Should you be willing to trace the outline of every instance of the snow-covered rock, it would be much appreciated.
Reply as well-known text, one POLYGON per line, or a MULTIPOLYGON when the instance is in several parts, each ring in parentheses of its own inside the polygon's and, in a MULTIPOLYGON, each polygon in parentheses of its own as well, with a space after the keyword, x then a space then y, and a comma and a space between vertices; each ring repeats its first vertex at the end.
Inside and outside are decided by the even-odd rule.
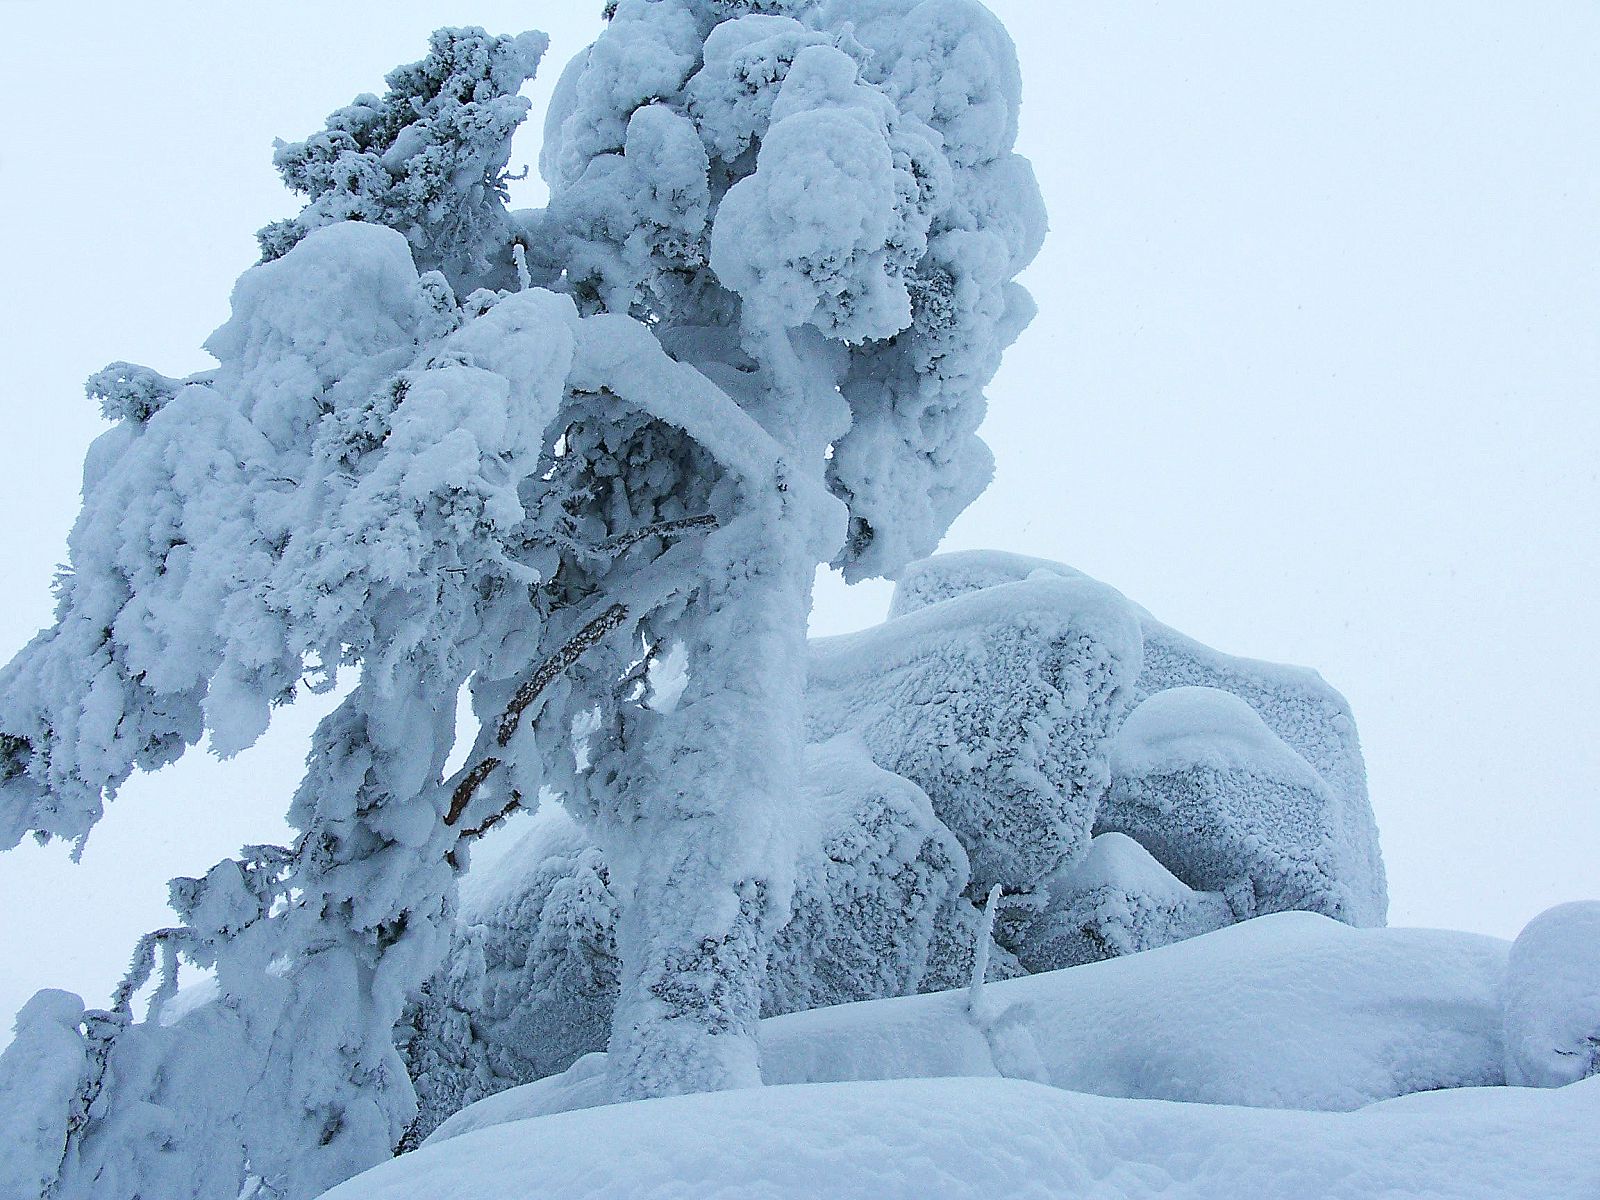
MULTIPOLYGON (((859 1003, 767 1019, 761 1033, 763 1078, 770 1084, 1010 1075, 1098 1095, 1255 1107, 1344 1111, 1412 1092, 1504 1084, 1500 995, 1508 944, 1478 935, 1426 930, 1358 930, 1315 914, 1289 913, 1264 917, 1145 953, 987 985, 986 1020, 975 1022, 963 991, 859 1003)), ((591 1055, 566 1073, 492 1097, 459 1113, 434 1134, 437 1142, 490 1125, 610 1102, 603 1055, 591 1055)))
POLYGON ((1237 919, 1274 911, 1304 910, 1352 921, 1361 907, 1351 888, 1347 848, 1341 844, 1337 824, 1340 805, 1328 786, 1306 761, 1273 734, 1247 703, 1217 688, 1185 687, 1155 693, 1133 710, 1118 735, 1112 755, 1113 787, 1095 826, 1132 837, 1189 887, 1226 895, 1237 919))
POLYGON ((878 765, 918 784, 928 795, 938 816, 962 842, 972 862, 972 885, 984 891, 996 884, 1025 891, 1087 850, 1096 813, 1110 783, 1110 741, 1131 703, 1141 647, 1137 617, 1122 596, 1090 580, 1049 577, 1009 583, 906 614, 862 633, 812 641, 807 701, 809 735, 816 741, 851 732, 861 736, 878 765))
POLYGON ((1600 1119, 1600 1079, 1554 1092, 1497 1089, 1413 1097, 1402 1107, 1381 1105, 1356 1113, 1277 1112, 1093 1097, 1008 1079, 909 1079, 760 1089, 671 1098, 541 1118, 472 1133, 394 1160, 331 1191, 327 1200, 419 1200, 470 1195, 479 1200, 679 1197, 778 1200, 992 1200, 996 1197, 1107 1200, 1371 1200, 1376 1197, 1448 1197, 1452 1200, 1590 1200, 1600 1192, 1600 1158, 1593 1153, 1593 1131, 1600 1119))
POLYGON ((1516 939, 1510 954, 1505 1003, 1506 1074, 1510 1083, 1532 1087, 1560 1087, 1589 1076, 1600 1075, 1600 902, 1589 901, 1560 905, 1535 918, 1516 939))
MULTIPOLYGON (((1224 655, 1178 632, 1126 600, 1141 633, 1142 652, 1133 684, 1135 706, 1157 694, 1180 688, 1210 688, 1229 693, 1247 705, 1276 739, 1311 767, 1327 789, 1315 799, 1320 810, 1314 821, 1325 831, 1329 870, 1344 892, 1341 918, 1361 926, 1382 925, 1387 911, 1386 880, 1356 727, 1346 700, 1313 670, 1224 655)), ((891 607, 891 622, 976 594, 989 594, 1021 582, 1060 579, 1088 582, 1082 573, 1056 562, 995 551, 977 551, 938 556, 909 566, 900 578, 891 607)), ((1096 832, 1120 829, 1117 795, 1103 804, 1096 832)), ((1288 763, 1275 749, 1278 763, 1288 763)))
POLYGON ((1121 833, 1105 833, 1095 838, 1085 858, 1050 877, 1044 884, 1045 904, 1015 938, 1019 960, 1033 974, 1152 949, 1224 927, 1236 919, 1226 899, 1218 893, 1194 891, 1170 873, 1137 842, 1121 833))

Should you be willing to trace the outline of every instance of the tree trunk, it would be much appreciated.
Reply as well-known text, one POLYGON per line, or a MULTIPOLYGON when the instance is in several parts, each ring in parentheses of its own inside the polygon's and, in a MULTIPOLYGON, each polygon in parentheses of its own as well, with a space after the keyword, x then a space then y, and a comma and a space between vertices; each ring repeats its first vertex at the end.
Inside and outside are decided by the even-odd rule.
POLYGON ((623 899, 619 937, 623 974, 611 1040, 611 1072, 619 1098, 629 1099, 759 1085, 758 1027, 768 944, 789 913, 793 856, 785 830, 802 749, 806 637, 816 556, 780 494, 772 499, 773 518, 742 539, 708 544, 707 580, 679 623, 690 678, 673 712, 652 715, 645 741, 630 748, 624 827, 616 830, 613 875, 623 899))

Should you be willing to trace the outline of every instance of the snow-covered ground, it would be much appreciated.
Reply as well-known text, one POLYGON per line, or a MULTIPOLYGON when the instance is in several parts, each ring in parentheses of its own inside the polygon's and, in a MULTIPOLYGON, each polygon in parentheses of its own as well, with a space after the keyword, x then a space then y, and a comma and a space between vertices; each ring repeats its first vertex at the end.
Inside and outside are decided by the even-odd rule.
MULTIPOLYGON (((1417 1091, 1503 1084, 1502 985, 1510 944, 1480 935, 1426 930, 1357 930, 1316 914, 1275 914, 1149 952, 988 985, 976 1020, 965 991, 865 1002, 772 1018, 762 1023, 762 1072, 769 1085, 942 1077, 1013 1077, 1104 1096, 1271 1108, 1348 1110, 1417 1091)), ((604 1056, 595 1053, 564 1073, 481 1101, 448 1120, 430 1139, 435 1143, 493 1124, 604 1104, 608 1098, 604 1056)))
POLYGON ((1457 1200, 1589 1200, 1600 1194, 1600 1163, 1592 1149, 1600 1108, 1600 1078, 1555 1091, 1500 1089, 1432 1093, 1343 1115, 1103 1098, 1011 1079, 969 1078, 801 1085, 673 1098, 550 1116, 476 1132, 392 1161, 331 1191, 326 1200, 429 1200, 450 1195, 483 1200, 574 1200, 581 1197, 771 1200, 1072 1197, 1079 1200, 1370 1200, 1378 1197, 1433 1197, 1457 1200))
MULTIPOLYGON (((589 1055, 564 1074, 494 1096, 457 1114, 420 1149, 334 1189, 328 1200, 416 1200, 454 1194, 481 1200, 596 1197, 1099 1197, 1129 1200, 1424 1197, 1508 1200, 1591 1200, 1600 1195, 1600 1160, 1591 1147, 1600 1112, 1600 1077, 1556 1089, 1505 1087, 1507 1000, 1533 990, 1507 978, 1510 943, 1475 935, 1427 930, 1358 930, 1310 913, 1267 916, 1154 951, 988 985, 975 1006, 968 991, 860 1003, 769 1019, 761 1032, 766 1089, 610 1105, 604 1055, 589 1055)), ((1546 942, 1594 917, 1593 906, 1575 906, 1542 932, 1546 942)))

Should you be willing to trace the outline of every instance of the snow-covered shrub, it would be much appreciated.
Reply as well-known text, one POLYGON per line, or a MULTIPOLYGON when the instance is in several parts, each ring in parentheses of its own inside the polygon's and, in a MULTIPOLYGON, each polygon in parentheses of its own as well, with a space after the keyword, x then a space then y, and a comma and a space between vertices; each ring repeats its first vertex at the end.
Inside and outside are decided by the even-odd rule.
POLYGON ((1303 759, 1271 733, 1248 704, 1221 689, 1185 687, 1155 693, 1134 709, 1118 733, 1112 756, 1113 788, 1096 821, 1096 829, 1130 835, 1190 888, 1226 894, 1236 919, 1285 910, 1314 911, 1356 924, 1352 892, 1341 871, 1337 801, 1322 778, 1303 759))
POLYGON ((1029 972, 1038 973, 1134 953, 1204 934, 1236 920, 1225 898, 1218 893, 1194 891, 1176 878, 1135 841, 1119 833, 1108 833, 1095 837, 1085 858, 1055 873, 1044 882, 1045 904, 1012 939, 1019 959, 1029 972))
MULTIPOLYGON (((415 1137, 479 1096, 554 1074, 606 1044, 621 974, 616 939, 619 906, 602 853, 570 817, 553 807, 535 817, 530 828, 481 875, 471 876, 462 890, 461 924, 446 963, 402 1026, 401 1037, 422 1102, 415 1137)), ((767 1015, 947 986, 971 961, 974 914, 962 895, 968 869, 959 842, 936 820, 927 797, 913 784, 875 767, 854 738, 809 748, 802 789, 787 818, 786 838, 794 846, 796 887, 790 920, 775 936, 761 1005, 767 1015)), ((1015 975, 1015 967, 1001 957, 996 976, 1015 975)))
POLYGON ((277 145, 274 164, 288 187, 309 201, 298 217, 273 223, 258 233, 265 258, 279 258, 313 229, 346 220, 388 225, 404 234, 422 270, 440 270, 463 296, 479 286, 506 286, 513 278, 513 226, 505 209, 505 169, 511 137, 528 113, 529 103, 516 93, 533 75, 549 43, 542 33, 497 38, 476 27, 435 31, 427 58, 390 72, 384 97, 364 94, 329 116, 325 129, 302 142, 277 145))
POLYGON ((1007 584, 907 614, 862 633, 813 642, 806 717, 813 740, 857 733, 880 767, 913 781, 927 793, 939 818, 959 838, 971 861, 973 888, 983 893, 995 884, 1026 891, 1087 850, 1096 813, 1110 785, 1110 741, 1130 703, 1140 655, 1139 625, 1132 609, 1116 592, 1090 581, 1044 578, 1007 584))
MULTIPOLYGON (((1250 707, 1269 731, 1313 769, 1326 786, 1321 819, 1330 842, 1330 869, 1344 892, 1342 918, 1360 925, 1382 925, 1387 911, 1387 887, 1375 823, 1368 798, 1364 762, 1348 702, 1312 670, 1225 655, 1188 638, 1136 606, 1143 650, 1133 689, 1136 704, 1160 692, 1183 687, 1213 688, 1233 694, 1250 707)), ((890 617, 906 615, 954 598, 1039 576, 1084 580, 1083 574, 1059 563, 996 551, 978 551, 939 556, 912 565, 902 574, 896 589, 890 617)), ((1113 798, 1097 831, 1117 829, 1113 798)))
POLYGON ((1588 901, 1559 905, 1532 920, 1514 942, 1509 960, 1505 1000, 1506 1082, 1529 1087, 1560 1087, 1600 1073, 1600 902, 1588 901))

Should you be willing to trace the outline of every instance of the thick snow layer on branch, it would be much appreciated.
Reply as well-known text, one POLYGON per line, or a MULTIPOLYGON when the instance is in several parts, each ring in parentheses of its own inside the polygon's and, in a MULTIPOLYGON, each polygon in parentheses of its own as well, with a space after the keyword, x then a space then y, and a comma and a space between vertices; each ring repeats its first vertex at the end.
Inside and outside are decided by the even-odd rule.
POLYGON ((918 784, 929 796, 940 819, 957 835, 972 861, 972 883, 982 891, 997 883, 1024 891, 1087 850, 1094 818, 1110 783, 1110 741, 1130 702, 1140 656, 1139 628, 1130 606, 1112 590, 1082 579, 1040 578, 998 587, 907 615, 856 635, 813 641, 807 702, 810 737, 821 740, 848 731, 861 735, 877 764, 918 784))
MULTIPOLYGON (((987 985, 986 997, 998 1015, 981 1029, 970 1016, 965 990, 869 1002, 772 1018, 762 1023, 762 1058, 765 1081, 777 1084, 899 1078, 1011 1075, 1100 1095, 1256 1107, 1344 1111, 1416 1091, 1502 1085, 1501 989, 1509 945, 1472 934, 1421 930, 1357 930, 1312 913, 1271 915, 1137 955, 987 985)), ((486 1125, 608 1103, 603 1055, 583 1059, 567 1073, 484 1100, 440 1128, 435 1142, 486 1125)))
MULTIPOLYGON (((1359 925, 1381 925, 1387 908, 1386 882, 1355 724, 1345 699, 1312 670, 1234 657, 1210 649, 1163 624, 1142 609, 1123 600, 1138 621, 1143 649, 1133 686, 1135 705, 1176 689, 1214 689, 1240 700, 1252 713, 1211 692, 1188 692, 1189 700, 1164 698, 1140 717, 1122 750, 1129 780, 1149 780, 1160 774, 1150 768, 1162 755, 1188 757, 1185 777, 1197 803, 1215 808, 1232 791, 1258 792, 1254 811, 1242 798, 1229 801, 1240 807, 1230 822, 1240 840, 1261 845, 1316 844, 1318 882, 1311 881, 1305 899, 1263 897, 1266 907, 1305 902, 1359 925), (1304 819, 1288 825, 1282 822, 1297 811, 1304 819)), ((992 592, 1028 579, 1086 579, 1072 568, 1045 560, 992 551, 947 554, 912 565, 898 583, 890 617, 913 615, 949 600, 992 592)), ((1097 832, 1121 830, 1144 842, 1122 803, 1171 805, 1139 784, 1115 790, 1098 813, 1097 832)), ((1145 843, 1167 867, 1192 886, 1208 890, 1222 885, 1185 874, 1180 861, 1145 843)), ((1245 857, 1259 866, 1273 855, 1255 850, 1245 857)))
POLYGON ((1559 1087, 1588 1076, 1600 1075, 1600 901, 1563 904, 1534 919, 1516 939, 1510 955, 1505 1010, 1506 1069, 1509 1082, 1534 1087, 1559 1087))
POLYGON ((504 1200, 535 1194, 554 1200, 661 1197, 872 1200, 1092 1197, 1096 1200, 1369 1200, 1377 1196, 1447 1196, 1455 1200, 1589 1200, 1600 1188, 1600 1164, 1592 1152, 1592 1132, 1600 1113, 1600 1080, 1560 1091, 1428 1097, 1354 1114, 1266 1112, 1085 1097, 1017 1080, 906 1080, 777 1088, 668 1099, 534 1120, 474 1134, 393 1161, 332 1191, 327 1200, 429 1200, 449 1193, 504 1200))

